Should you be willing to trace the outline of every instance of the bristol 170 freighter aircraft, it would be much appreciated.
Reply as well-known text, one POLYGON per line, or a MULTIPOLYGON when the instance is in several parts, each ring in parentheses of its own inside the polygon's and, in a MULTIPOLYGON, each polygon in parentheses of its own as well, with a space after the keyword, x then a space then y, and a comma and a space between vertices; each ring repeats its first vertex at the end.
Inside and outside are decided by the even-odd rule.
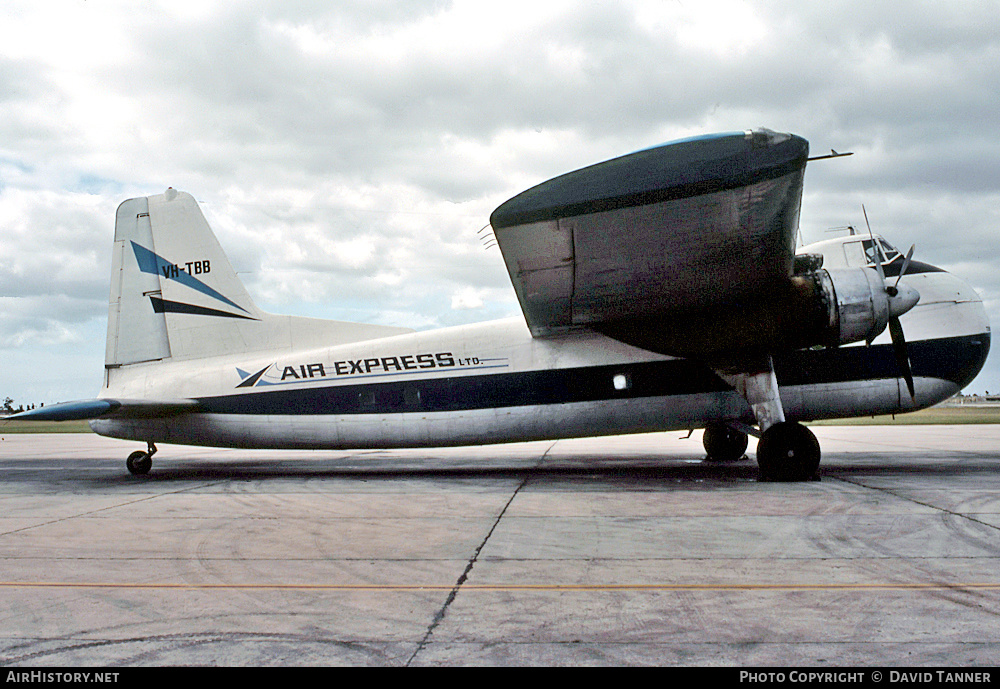
POLYGON ((821 449, 803 421, 913 411, 942 401, 971 381, 986 360, 991 332, 981 300, 969 285, 941 269, 905 256, 876 235, 849 235, 794 250, 809 143, 801 137, 763 129, 682 140, 619 157, 544 182, 497 207, 490 219, 524 317, 429 331, 274 315, 260 311, 240 282, 192 196, 178 191, 124 201, 117 211, 104 380, 98 399, 47 406, 15 417, 26 419, 87 419, 96 433, 146 443, 126 460, 132 474, 149 472, 156 442, 250 448, 375 448, 465 445, 701 428, 710 460, 742 458, 750 434, 759 437, 756 454, 762 480, 809 480, 817 475, 821 449))

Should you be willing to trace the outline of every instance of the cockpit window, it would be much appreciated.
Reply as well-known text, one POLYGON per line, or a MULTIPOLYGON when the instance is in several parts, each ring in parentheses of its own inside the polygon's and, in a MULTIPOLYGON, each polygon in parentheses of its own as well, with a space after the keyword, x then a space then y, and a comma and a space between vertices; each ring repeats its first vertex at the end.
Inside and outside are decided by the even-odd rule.
POLYGON ((879 238, 875 240, 867 239, 862 242, 864 249, 866 261, 867 265, 875 265, 876 260, 883 264, 888 263, 895 259, 899 255, 899 251, 883 239, 879 238))
POLYGON ((883 239, 878 237, 878 242, 880 242, 883 253, 887 262, 890 262, 896 258, 900 253, 897 249, 883 239))
POLYGON ((869 239, 863 241, 863 244, 867 265, 873 265, 877 262, 880 263, 884 263, 885 259, 879 247, 873 240, 869 239))

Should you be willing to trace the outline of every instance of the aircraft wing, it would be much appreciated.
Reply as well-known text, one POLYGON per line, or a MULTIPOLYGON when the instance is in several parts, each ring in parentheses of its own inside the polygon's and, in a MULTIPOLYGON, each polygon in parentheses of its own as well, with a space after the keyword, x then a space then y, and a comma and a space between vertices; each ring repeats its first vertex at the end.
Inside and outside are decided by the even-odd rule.
POLYGON ((8 416, 5 420, 52 421, 85 420, 110 417, 125 418, 159 417, 195 411, 199 408, 196 400, 182 400, 160 401, 104 399, 92 399, 54 404, 8 416))
POLYGON ((808 142, 803 138, 762 129, 687 139, 633 153, 551 179, 508 200, 494 211, 490 220, 528 325, 534 336, 544 336, 575 327, 626 324, 730 308, 764 294, 791 278, 808 142))

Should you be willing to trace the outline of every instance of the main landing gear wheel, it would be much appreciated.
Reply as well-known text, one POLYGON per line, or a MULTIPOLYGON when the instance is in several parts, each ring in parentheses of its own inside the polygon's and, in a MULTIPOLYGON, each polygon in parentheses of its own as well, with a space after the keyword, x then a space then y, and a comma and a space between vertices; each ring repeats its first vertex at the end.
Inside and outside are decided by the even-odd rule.
POLYGON ((156 446, 149 442, 147 451, 137 451, 130 454, 126 461, 126 466, 129 472, 134 475, 145 475, 150 471, 152 464, 152 456, 156 451, 156 446))
POLYGON ((713 422, 706 425, 703 436, 703 444, 707 454, 706 460, 716 462, 726 462, 735 461, 743 458, 748 445, 748 438, 747 434, 731 427, 723 422, 713 422))
POLYGON ((796 422, 780 422, 771 426, 762 434, 757 447, 757 459, 761 481, 780 481, 787 482, 812 480, 816 478, 820 459, 820 447, 815 435, 806 427, 796 422))

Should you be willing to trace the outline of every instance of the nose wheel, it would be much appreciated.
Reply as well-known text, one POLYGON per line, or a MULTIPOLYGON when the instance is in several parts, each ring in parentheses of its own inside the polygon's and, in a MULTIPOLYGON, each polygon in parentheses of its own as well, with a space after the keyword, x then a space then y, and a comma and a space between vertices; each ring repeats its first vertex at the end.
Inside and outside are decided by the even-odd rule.
POLYGON ((126 466, 129 472, 133 475, 145 475, 150 471, 152 464, 152 456, 157 451, 154 443, 148 443, 148 447, 147 451, 137 451, 130 454, 126 461, 126 466))

